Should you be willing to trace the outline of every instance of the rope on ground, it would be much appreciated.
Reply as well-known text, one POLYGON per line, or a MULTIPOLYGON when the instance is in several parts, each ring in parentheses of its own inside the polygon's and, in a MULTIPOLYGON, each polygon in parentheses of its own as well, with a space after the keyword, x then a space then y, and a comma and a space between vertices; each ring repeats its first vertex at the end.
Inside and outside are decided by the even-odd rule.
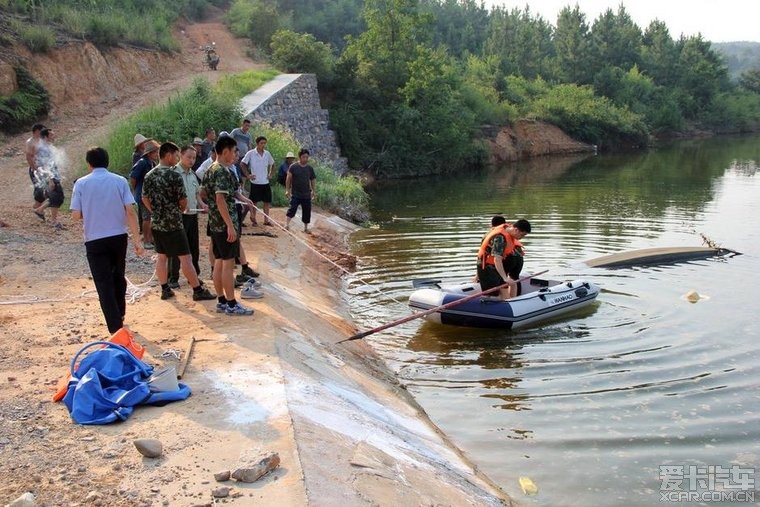
MULTIPOLYGON (((39 296, 19 295, 0 295, 0 305, 6 305, 48 303, 64 302, 81 298, 97 298, 97 293, 96 289, 88 289, 75 296, 67 296, 60 298, 40 298, 39 296)), ((132 304, 148 293, 157 285, 153 283, 156 277, 155 268, 152 274, 148 281, 138 284, 132 283, 130 279, 124 276, 127 283, 126 294, 126 302, 132 304)), ((151 258, 155 262, 155 255, 151 258)))
MULTIPOLYGON (((278 222, 255 205, 253 205, 253 208, 262 214, 268 220, 274 224, 287 234, 299 242, 311 251, 335 267, 349 277, 354 279, 360 282, 364 285, 378 292, 382 291, 375 285, 369 283, 353 273, 352 273, 323 254, 295 234, 287 228, 278 222)), ((393 301, 404 306, 406 304, 401 302, 392 296, 387 296, 393 301)))

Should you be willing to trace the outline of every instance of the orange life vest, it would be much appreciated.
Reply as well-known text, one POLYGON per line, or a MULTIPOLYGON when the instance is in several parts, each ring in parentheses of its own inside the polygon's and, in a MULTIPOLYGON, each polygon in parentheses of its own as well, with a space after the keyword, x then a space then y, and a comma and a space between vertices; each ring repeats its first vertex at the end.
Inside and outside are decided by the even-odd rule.
POLYGON ((521 254, 523 249, 522 243, 507 232, 507 228, 512 225, 508 223, 492 228, 483 240, 478 253, 478 259, 483 269, 488 265, 495 265, 493 254, 491 256, 491 241, 495 236, 500 235, 504 236, 506 244, 502 257, 503 261, 519 247, 521 254))

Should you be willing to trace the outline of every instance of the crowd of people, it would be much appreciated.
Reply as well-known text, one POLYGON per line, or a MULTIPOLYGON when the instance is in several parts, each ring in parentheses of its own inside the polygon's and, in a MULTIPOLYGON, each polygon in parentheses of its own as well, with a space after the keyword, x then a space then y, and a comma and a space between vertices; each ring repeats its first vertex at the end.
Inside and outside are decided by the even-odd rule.
MULTIPOLYGON (((71 202, 72 218, 83 221, 87 258, 109 331, 113 333, 123 326, 126 293, 125 270, 128 233, 132 235, 135 251, 140 256, 148 249, 156 252, 155 275, 161 287, 161 299, 171 299, 180 285, 180 271, 192 290, 194 301, 216 300, 216 312, 231 315, 252 315, 254 310, 242 304, 235 293, 239 287, 241 299, 258 299, 264 297, 258 273, 249 265, 240 238, 246 217, 250 215, 249 224, 255 226, 259 224, 256 204, 263 205, 263 226, 273 226, 269 213, 272 200, 272 179, 283 184, 290 203, 287 213, 287 228, 300 205, 305 233, 309 233, 311 203, 315 196, 315 171, 309 163, 309 150, 299 150, 298 159, 289 151, 275 174, 275 160, 267 149, 267 139, 263 136, 253 137, 250 120, 246 120, 230 132, 206 129, 204 138, 195 138, 191 143, 181 146, 169 141, 161 143, 139 133, 134 136, 133 164, 128 179, 108 171, 109 157, 105 149, 97 147, 88 150, 85 158, 90 172, 74 182, 71 202), (204 286, 199 262, 200 250, 199 213, 208 213, 206 235, 210 238, 208 252, 214 291, 204 286), (234 274, 238 263, 241 274, 234 274)), ((61 177, 51 171, 34 170, 45 156, 44 143, 48 137, 36 126, 28 145, 34 145, 35 159, 29 159, 30 175, 52 183, 45 195, 46 207, 60 206, 57 195, 61 177)), ((40 205, 33 209, 42 214, 40 205)))
MULTIPOLYGON (((216 312, 231 315, 252 315, 254 311, 237 300, 235 289, 239 287, 242 300, 264 298, 258 273, 249 266, 240 238, 245 219, 250 214, 249 225, 258 226, 258 203, 263 205, 263 226, 271 226, 272 180, 283 185, 289 202, 285 228, 289 227, 300 205, 304 230, 308 235, 316 178, 307 149, 300 149, 297 159, 290 151, 275 173, 275 161, 268 149, 265 136, 252 137, 250 120, 245 119, 238 128, 217 135, 214 129, 206 129, 204 137, 182 146, 170 141, 160 143, 139 133, 134 136, 133 164, 128 179, 108 171, 109 157, 105 149, 97 147, 88 150, 85 157, 90 173, 74 182, 71 202, 72 218, 83 221, 87 258, 109 331, 114 333, 123 326, 126 292, 125 269, 128 232, 132 235, 136 255, 142 255, 146 249, 156 250, 155 274, 161 287, 161 300, 175 297, 180 271, 190 286, 194 301, 216 300, 216 312), (208 213, 206 235, 210 238, 208 251, 214 292, 204 286, 199 261, 200 254, 199 213, 208 213), (236 264, 241 266, 241 274, 235 275, 236 264), (245 196, 245 183, 250 187, 245 196)), ((484 236, 479 249, 476 280, 483 291, 500 286, 499 298, 506 299, 519 295, 518 277, 523 266, 524 248, 520 240, 531 231, 531 224, 523 218, 512 224, 499 215, 493 218, 490 231, 484 236)), ((42 220, 46 220, 45 210, 50 209, 50 220, 58 230, 64 227, 58 219, 58 212, 65 199, 53 146, 54 132, 41 124, 35 124, 25 146, 30 178, 34 186, 32 212, 42 220)))

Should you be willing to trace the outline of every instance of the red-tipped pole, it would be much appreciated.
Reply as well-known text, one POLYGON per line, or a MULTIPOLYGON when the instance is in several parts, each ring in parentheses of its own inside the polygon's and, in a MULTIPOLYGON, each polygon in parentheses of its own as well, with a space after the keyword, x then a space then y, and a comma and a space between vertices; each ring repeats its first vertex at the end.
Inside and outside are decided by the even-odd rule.
POLYGON ((479 292, 457 300, 426 310, 422 312, 413 314, 383 325, 354 335, 348 338, 336 342, 336 344, 361 339, 367 336, 413 320, 455 306, 464 302, 469 301, 484 295, 501 289, 506 287, 511 283, 517 283, 546 273, 548 269, 540 272, 522 277, 514 282, 506 282, 503 284, 484 291, 479 292))

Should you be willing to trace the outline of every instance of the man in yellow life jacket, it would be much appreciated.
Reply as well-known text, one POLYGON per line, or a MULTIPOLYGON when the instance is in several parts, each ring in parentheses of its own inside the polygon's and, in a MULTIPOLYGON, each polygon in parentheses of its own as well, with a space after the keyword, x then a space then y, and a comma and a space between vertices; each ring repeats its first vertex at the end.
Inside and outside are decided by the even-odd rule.
POLYGON ((513 224, 504 224, 493 227, 483 240, 478 255, 477 276, 483 291, 509 282, 507 288, 500 289, 500 297, 505 300, 519 295, 519 288, 515 282, 519 277, 522 270, 524 250, 520 240, 531 231, 531 224, 526 219, 519 219, 513 224))

